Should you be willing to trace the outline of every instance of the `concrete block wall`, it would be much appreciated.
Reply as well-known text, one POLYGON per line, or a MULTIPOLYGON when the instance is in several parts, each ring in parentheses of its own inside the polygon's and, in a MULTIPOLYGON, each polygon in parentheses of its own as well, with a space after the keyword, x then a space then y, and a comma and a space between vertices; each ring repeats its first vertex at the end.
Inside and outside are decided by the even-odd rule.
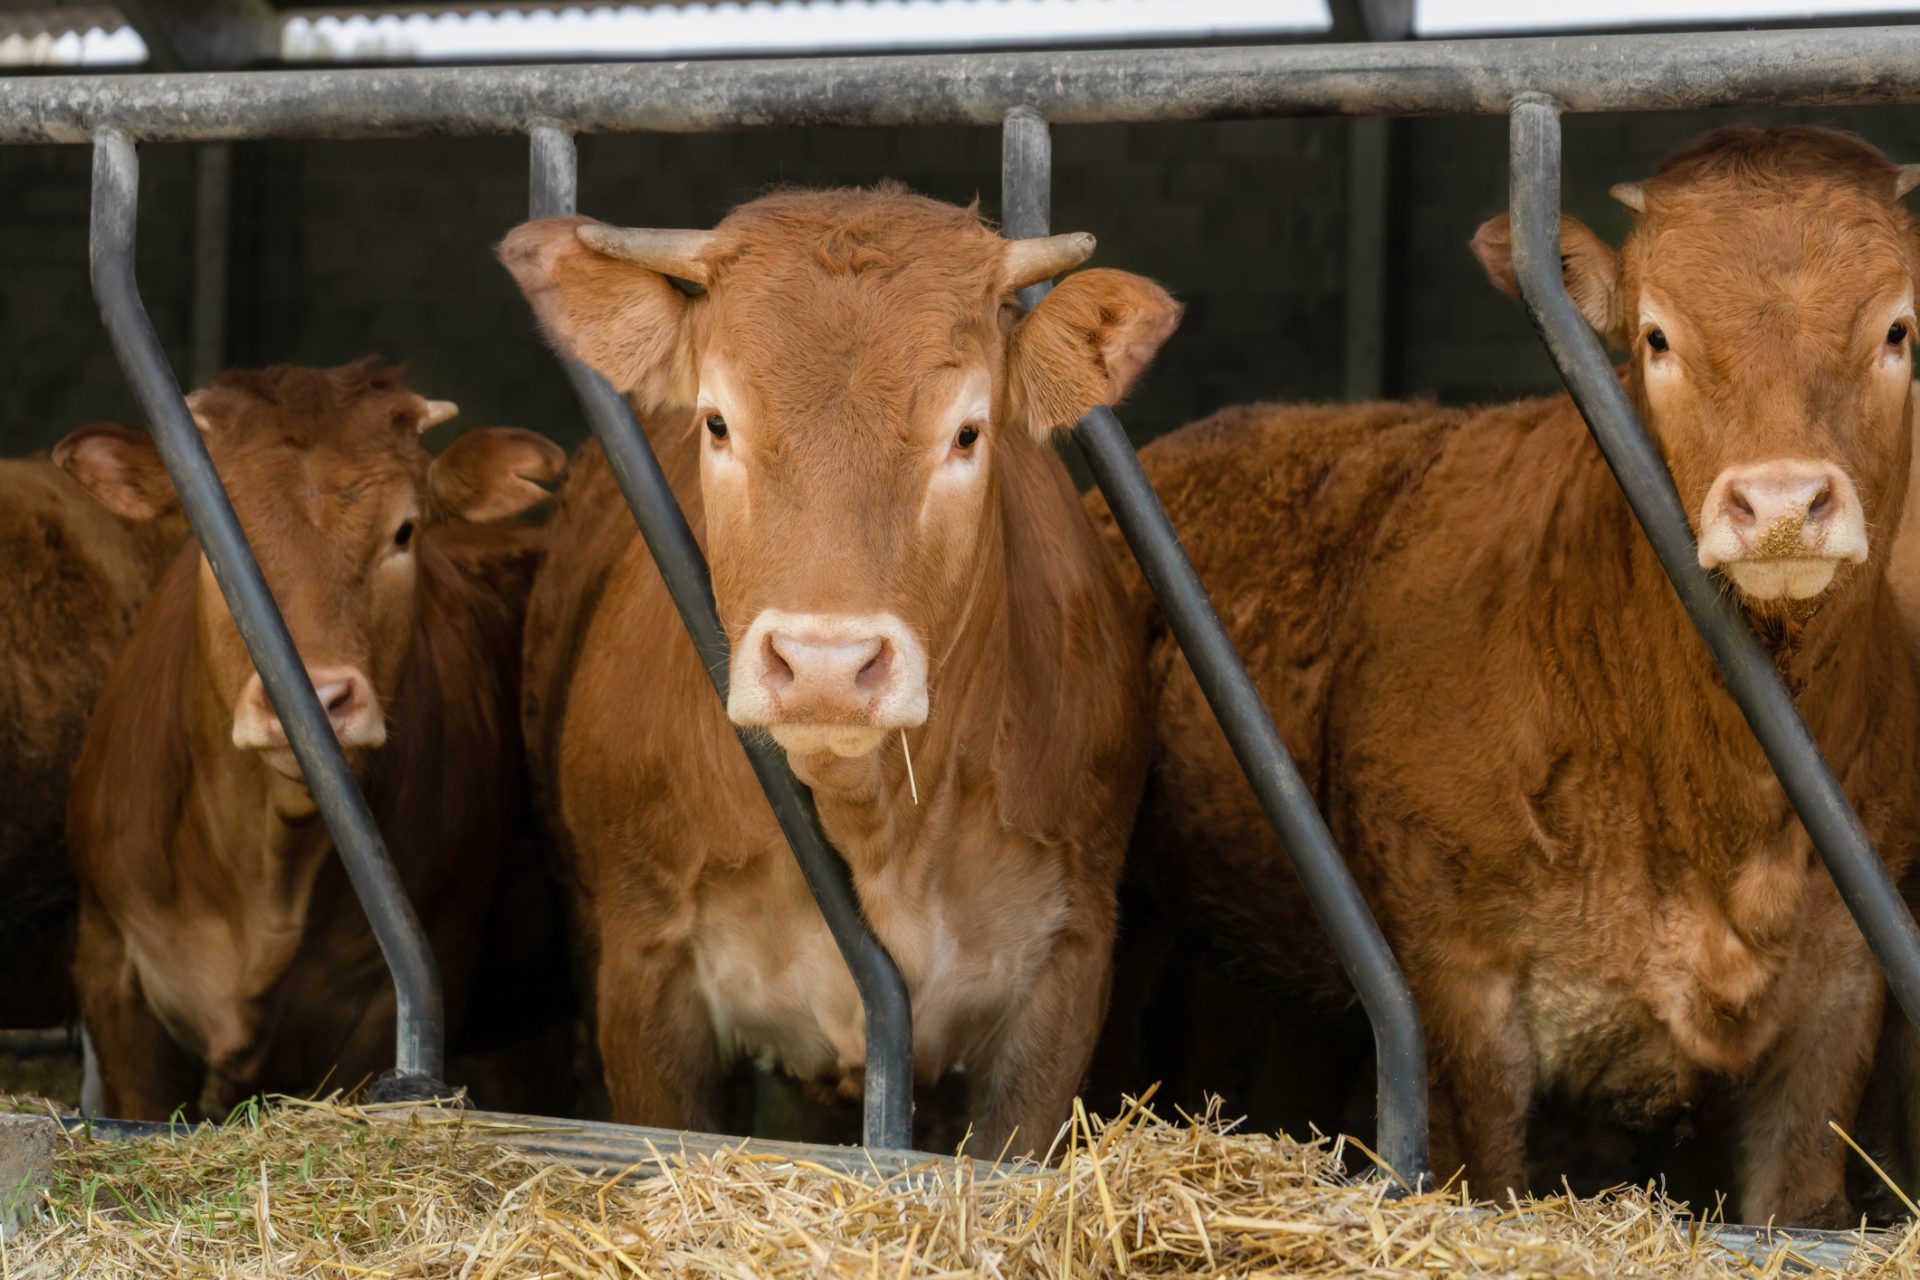
MULTIPOLYGON (((245 144, 233 148, 228 363, 335 363, 373 350, 408 364, 421 389, 462 402, 462 425, 508 422, 538 427, 569 443, 584 438, 584 424, 491 247, 525 213, 525 142, 515 139, 428 139, 390 142, 245 144)), ((1098 234, 1098 262, 1159 278, 1187 303, 1187 317, 1123 415, 1143 441, 1225 404, 1261 397, 1336 399, 1342 392, 1349 121, 1309 120, 1154 126, 1085 126, 1056 129, 1054 226, 1098 234)), ((1506 203, 1506 131, 1501 119, 1408 120, 1400 126, 1404 194, 1391 214, 1395 259, 1384 316, 1387 390, 1471 401, 1557 389, 1558 382, 1517 305, 1488 287, 1465 245, 1476 226, 1506 203)), ((778 184, 868 183, 891 176, 926 194, 998 211, 999 141, 996 129, 810 130, 582 139, 582 208, 611 219, 660 225, 708 226, 733 205, 778 184)), ((85 272, 89 154, 86 148, 0 148, 0 272, 0 346, 9 394, 0 398, 0 454, 45 447, 74 426, 102 419, 137 420, 92 305, 85 272)), ((189 147, 144 148, 140 272, 151 316, 183 377, 189 367, 194 154, 189 147)), ((1604 193, 1613 182, 1648 174, 1664 153, 1730 113, 1678 113, 1568 118, 1566 208, 1616 242, 1628 218, 1604 193)), ((1904 160, 1920 159, 1920 114, 1864 109, 1747 114, 1749 119, 1826 121, 1863 132, 1904 160)))
MULTIPOLYGON (((0 148, 0 260, 0 454, 15 455, 50 446, 72 428, 98 421, 139 422, 131 394, 120 376, 93 303, 88 276, 88 229, 91 153, 86 147, 0 148)), ((148 152, 143 158, 141 190, 142 220, 136 250, 148 310, 177 368, 186 368, 191 280, 189 250, 193 173, 189 150, 176 148, 148 152)))
MULTIPOLYGON (((511 139, 245 144, 234 148, 228 363, 333 363, 372 351, 409 364, 416 386, 462 402, 464 426, 507 421, 537 427, 571 443, 585 435, 565 385, 491 247, 526 211, 525 142, 511 139)), ((1064 128, 1056 133, 1055 226, 1099 235, 1098 263, 1140 271, 1163 281, 1188 304, 1187 321, 1128 408, 1128 422, 1143 440, 1230 401, 1281 391, 1329 397, 1339 391, 1344 148, 1340 123, 1279 121, 1190 126, 1064 128)), ((605 218, 660 225, 708 226, 734 205, 772 187, 900 180, 916 191, 998 212, 999 132, 959 129, 770 131, 698 136, 589 137, 581 140, 582 208, 605 218)), ((83 148, 0 149, 0 176, 18 197, 0 215, 7 286, 0 294, 0 349, 6 350, 13 394, 0 398, 0 453, 47 446, 75 424, 134 413, 102 335, 86 282, 87 151, 83 148)), ((188 365, 193 166, 190 147, 146 148, 140 272, 153 319, 183 377, 188 365)))

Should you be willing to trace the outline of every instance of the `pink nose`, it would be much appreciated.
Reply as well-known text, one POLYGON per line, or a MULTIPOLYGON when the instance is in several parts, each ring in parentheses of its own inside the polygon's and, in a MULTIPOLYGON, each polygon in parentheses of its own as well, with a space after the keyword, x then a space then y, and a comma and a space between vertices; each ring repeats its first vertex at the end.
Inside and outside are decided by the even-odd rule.
POLYGON ((832 637, 816 634, 771 630, 764 634, 760 680, 762 689, 778 705, 785 718, 802 722, 859 724, 867 722, 875 705, 885 700, 895 680, 895 645, 886 636, 832 637))
MULTIPOLYGON (((355 667, 309 669, 308 676, 339 741, 345 746, 376 747, 385 741, 384 717, 369 679, 355 667)), ((235 745, 253 750, 288 746, 286 731, 267 697, 259 676, 255 673, 244 686, 235 708, 233 738, 235 745)))
POLYGON ((1731 467, 1719 474, 1704 503, 1701 560, 1706 568, 1718 563, 1808 558, 1862 561, 1866 551, 1865 524, 1857 492, 1844 470, 1826 462, 1786 459, 1731 467))

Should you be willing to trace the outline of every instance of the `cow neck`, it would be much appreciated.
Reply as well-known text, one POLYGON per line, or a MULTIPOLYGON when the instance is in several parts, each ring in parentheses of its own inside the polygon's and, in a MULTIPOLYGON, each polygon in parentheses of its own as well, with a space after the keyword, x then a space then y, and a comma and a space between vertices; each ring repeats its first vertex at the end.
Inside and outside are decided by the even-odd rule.
POLYGON ((952 620, 945 649, 931 655, 928 669, 929 713, 926 723, 907 731, 905 750, 898 731, 867 756, 849 760, 793 760, 796 776, 811 787, 825 834, 858 875, 878 874, 920 843, 923 833, 952 826, 965 784, 958 771, 963 761, 973 757, 985 758, 992 745, 990 736, 971 751, 962 748, 984 723, 990 731, 999 714, 997 695, 980 678, 1004 662, 1008 629, 1003 597, 988 589, 1006 570, 1006 509, 997 492, 989 507, 995 514, 980 540, 968 588, 952 620))
POLYGON ((285 778, 253 751, 232 745, 232 708, 217 692, 196 638, 184 707, 191 767, 188 797, 181 814, 184 828, 177 837, 191 841, 201 856, 184 860, 185 869, 203 868, 213 894, 245 908, 243 920, 296 934, 304 927, 315 881, 331 850, 331 837, 305 784, 285 778))
MULTIPOLYGON (((1589 441, 1573 483, 1588 487, 1583 508, 1603 514, 1598 538, 1571 522, 1555 525, 1559 556, 1596 566, 1608 589, 1548 593, 1556 610, 1575 605, 1568 632, 1552 637, 1563 653, 1585 648, 1579 633, 1636 643, 1629 721, 1621 730, 1644 744, 1699 743, 1705 730, 1727 757, 1753 769, 1767 770, 1765 757, 1605 461, 1589 441)), ((1760 619, 1755 627, 1812 733, 1829 754, 1859 746, 1861 728, 1869 723, 1879 675, 1898 659, 1902 643, 1883 569, 1884 551, 1895 531, 1888 527, 1872 562, 1849 571, 1846 580, 1803 622, 1760 619)), ((1585 429, 1569 400, 1564 407, 1584 434, 1585 429)), ((1541 556, 1543 566, 1557 557, 1541 556)))

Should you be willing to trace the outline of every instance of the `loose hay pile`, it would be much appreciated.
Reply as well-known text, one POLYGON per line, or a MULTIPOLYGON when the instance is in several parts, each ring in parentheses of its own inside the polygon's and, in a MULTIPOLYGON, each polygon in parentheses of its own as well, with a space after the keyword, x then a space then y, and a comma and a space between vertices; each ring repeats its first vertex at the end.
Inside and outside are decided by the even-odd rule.
MULTIPOLYGON (((1592 1199, 1550 1198, 1505 1211, 1467 1209, 1455 1194, 1388 1199, 1379 1183, 1345 1179, 1328 1144, 1232 1133, 1210 1116, 1172 1124, 1140 1105, 1116 1122, 1076 1118, 1058 1171, 1025 1167, 1004 1178, 943 1161, 886 1181, 739 1151, 671 1160, 661 1177, 623 1181, 535 1162, 500 1143, 501 1134, 449 1110, 399 1117, 327 1103, 284 1102, 185 1139, 105 1142, 76 1136, 60 1158, 42 1222, 4 1243, 0 1276, 23 1277, 456 1277, 467 1280, 543 1277, 1037 1277, 1203 1275, 1746 1276, 1797 1270, 1787 1244, 1759 1264, 1704 1237, 1682 1209, 1638 1191, 1592 1199)), ((1920 1235, 1909 1233, 1893 1247, 1864 1251, 1852 1274, 1914 1275, 1920 1235)))

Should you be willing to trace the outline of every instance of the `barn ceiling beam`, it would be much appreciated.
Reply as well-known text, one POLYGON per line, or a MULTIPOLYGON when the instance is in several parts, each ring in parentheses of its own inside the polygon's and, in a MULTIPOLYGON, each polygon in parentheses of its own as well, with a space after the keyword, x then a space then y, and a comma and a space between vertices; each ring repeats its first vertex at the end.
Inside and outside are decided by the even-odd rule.
POLYGON ((267 0, 118 0, 118 7, 148 48, 148 69, 155 71, 188 71, 229 70, 278 59, 280 44, 281 18, 267 0))

